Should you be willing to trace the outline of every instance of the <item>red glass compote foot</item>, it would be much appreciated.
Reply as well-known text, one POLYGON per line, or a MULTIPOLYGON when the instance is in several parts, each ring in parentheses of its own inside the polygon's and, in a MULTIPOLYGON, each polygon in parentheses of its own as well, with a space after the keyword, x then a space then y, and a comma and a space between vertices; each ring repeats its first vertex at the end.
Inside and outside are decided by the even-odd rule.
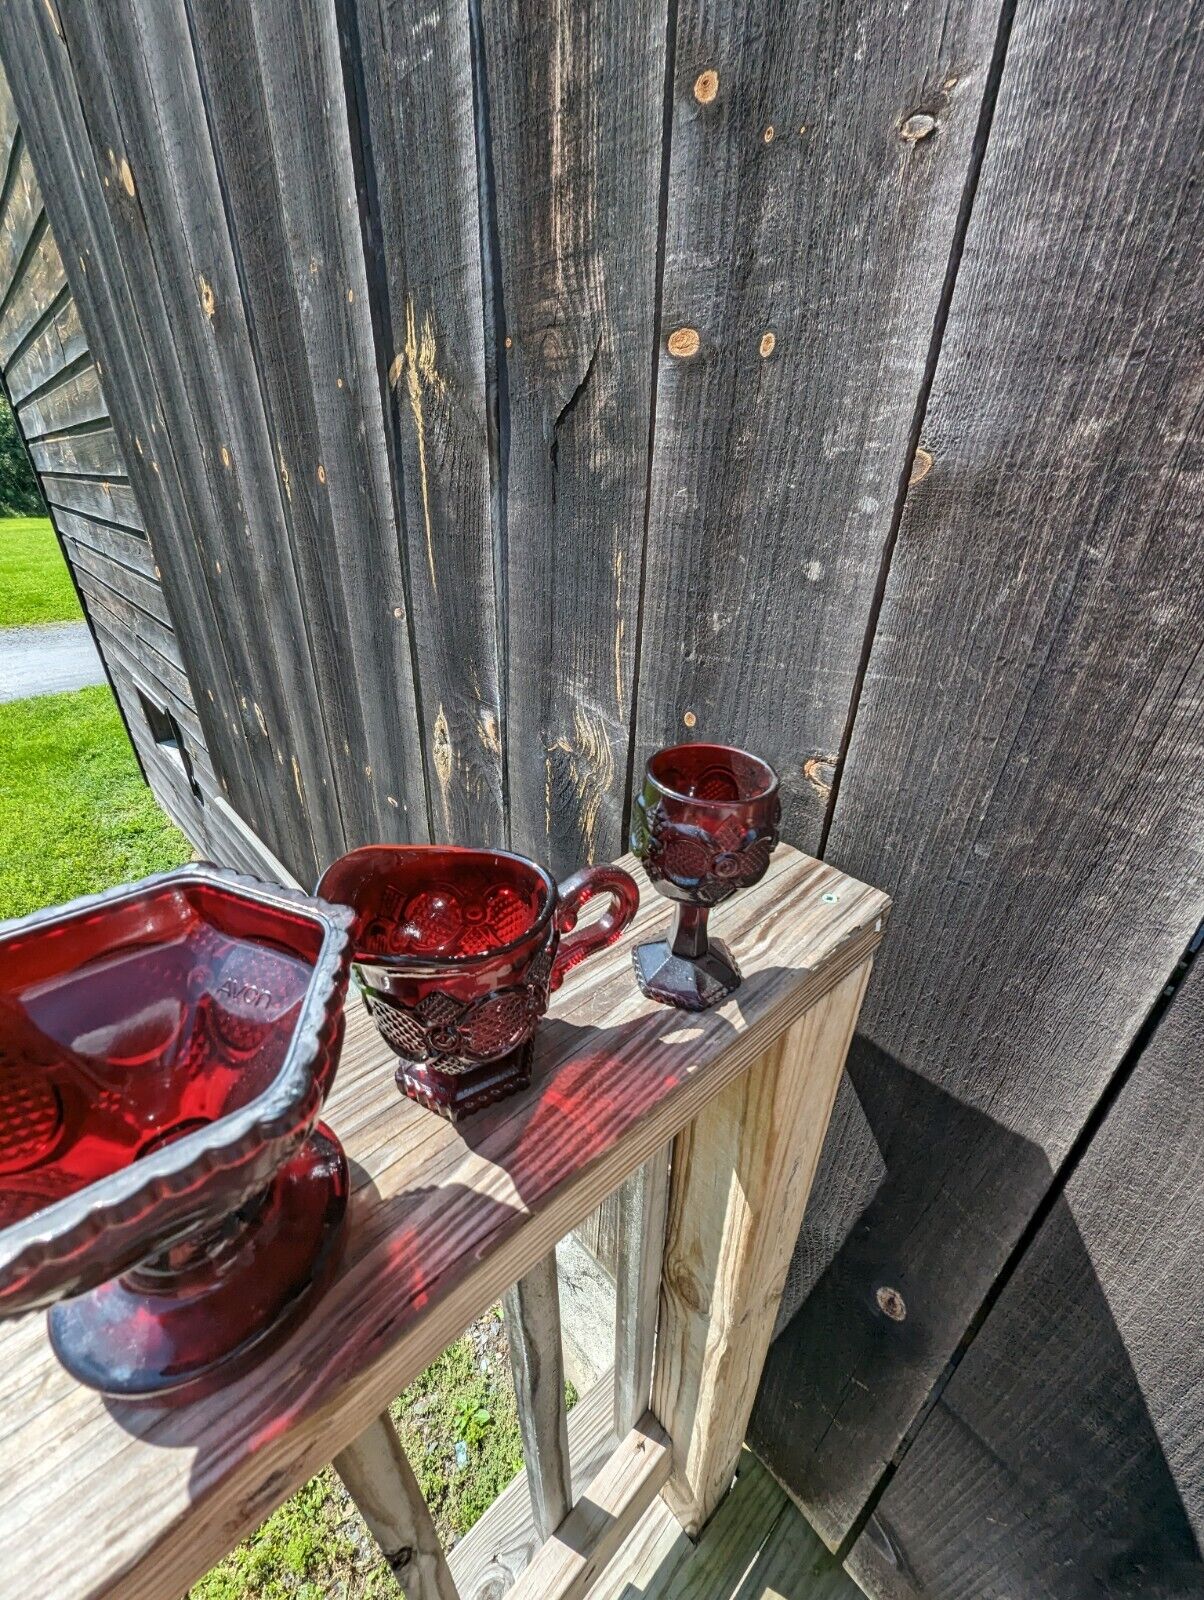
POLYGON ((357 978, 380 1035, 400 1059, 395 1078, 402 1093, 453 1121, 530 1084, 534 1035, 553 992, 570 969, 619 937, 638 909, 638 887, 629 874, 615 867, 587 867, 559 886, 542 867, 523 857, 505 852, 456 847, 377 845, 355 850, 330 865, 317 887, 321 896, 350 905, 356 913, 353 934, 357 978), (576 930, 577 916, 588 901, 604 893, 612 901, 602 918, 576 930))
POLYGON ((233 1375, 275 1342, 325 1282, 336 1260, 349 1189, 345 1158, 333 1134, 315 1120, 337 1068, 349 959, 347 911, 200 864, 0 926, 0 1316, 50 1304, 50 1336, 61 1362, 81 1381, 113 1397, 189 1399, 233 1375))
POLYGON ((657 890, 676 904, 668 938, 640 945, 632 953, 637 982, 647 997, 688 1011, 702 1011, 720 1002, 739 986, 742 976, 727 946, 708 935, 709 910, 762 878, 777 840, 780 806, 777 775, 766 762, 735 748, 706 744, 687 744, 658 751, 648 760, 644 784, 633 808, 631 844, 657 890))

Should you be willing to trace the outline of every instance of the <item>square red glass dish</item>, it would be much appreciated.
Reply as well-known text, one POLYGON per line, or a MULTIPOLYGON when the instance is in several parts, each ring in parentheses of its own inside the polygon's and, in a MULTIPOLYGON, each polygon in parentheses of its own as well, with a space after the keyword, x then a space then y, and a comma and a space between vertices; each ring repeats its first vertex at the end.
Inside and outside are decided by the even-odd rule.
POLYGON ((337 1066, 350 955, 346 909, 200 863, 0 925, 0 1316, 51 1304, 50 1336, 61 1361, 82 1381, 114 1396, 192 1396, 243 1367, 289 1325, 320 1286, 335 1260, 348 1191, 345 1159, 329 1130, 314 1125, 337 1066))

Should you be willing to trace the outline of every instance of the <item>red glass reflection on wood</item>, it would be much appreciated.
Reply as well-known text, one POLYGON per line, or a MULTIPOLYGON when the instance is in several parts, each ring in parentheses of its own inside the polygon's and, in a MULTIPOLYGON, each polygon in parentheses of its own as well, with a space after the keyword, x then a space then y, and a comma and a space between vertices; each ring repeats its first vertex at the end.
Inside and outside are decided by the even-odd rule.
POLYGON ((354 956, 366 1003, 383 1038, 400 1059, 395 1078, 403 1093, 444 1115, 457 1119, 530 1083, 533 1038, 552 991, 574 965, 617 939, 638 908, 638 889, 630 875, 612 866, 585 869, 559 887, 539 865, 511 853, 454 847, 378 845, 355 850, 329 866, 317 893, 354 909, 354 956), (579 912, 590 899, 605 892, 613 903, 599 920, 575 932, 579 912))
POLYGON ((668 939, 642 944, 632 953, 637 980, 644 994, 663 1003, 698 1012, 718 1003, 740 985, 740 971, 726 946, 708 936, 709 909, 762 879, 777 839, 781 810, 777 775, 765 761, 732 747, 698 743, 662 749, 648 760, 644 783, 633 807, 631 845, 658 891, 677 904, 668 939))
POLYGON ((299 1311, 332 1260, 348 1193, 345 1162, 328 1130, 311 1131, 336 1069, 349 960, 347 912, 201 864, 0 926, 0 1315, 72 1298, 51 1311, 50 1334, 62 1361, 78 1378, 114 1396, 194 1394, 241 1365, 299 1311))

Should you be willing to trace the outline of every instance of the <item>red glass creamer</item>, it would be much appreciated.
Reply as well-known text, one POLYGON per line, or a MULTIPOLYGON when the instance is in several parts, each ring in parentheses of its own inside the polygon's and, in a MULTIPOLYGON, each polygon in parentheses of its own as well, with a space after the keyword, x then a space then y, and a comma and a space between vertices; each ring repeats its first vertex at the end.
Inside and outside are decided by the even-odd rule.
POLYGON ((635 915, 639 890, 630 875, 614 866, 586 868, 559 886, 536 862, 505 852, 457 847, 372 845, 354 851, 330 865, 318 885, 319 896, 352 907, 354 961, 367 1006, 383 1038, 400 1059, 395 1078, 402 1093, 455 1120, 530 1083, 534 1034, 553 991, 572 967, 617 939, 635 915), (578 930, 575 925, 582 907, 600 893, 612 902, 600 920, 578 930))

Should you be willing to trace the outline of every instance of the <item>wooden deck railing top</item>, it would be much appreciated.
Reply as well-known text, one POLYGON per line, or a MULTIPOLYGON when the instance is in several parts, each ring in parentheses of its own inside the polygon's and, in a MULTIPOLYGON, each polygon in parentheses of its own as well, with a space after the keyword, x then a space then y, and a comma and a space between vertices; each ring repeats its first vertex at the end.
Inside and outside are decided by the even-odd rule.
MULTIPOLYGON (((643 896, 634 925, 619 944, 571 974, 540 1031, 533 1088, 454 1127, 397 1096, 390 1057, 353 993, 340 1075, 326 1111, 351 1161, 353 1188, 346 1253, 335 1283, 283 1346, 239 1381, 182 1410, 108 1403, 73 1382, 50 1354, 41 1314, 0 1326, 0 1570, 35 1574, 38 1591, 56 1596, 111 1595, 126 1600, 177 1596, 319 1468, 353 1443, 395 1396, 504 1291, 538 1265, 557 1241, 678 1133, 842 979, 867 967, 890 905, 885 895, 783 846, 761 885, 738 896, 716 916, 717 930, 735 949, 746 979, 732 1000, 702 1017, 674 1012, 645 1001, 632 980, 630 948, 667 923, 667 908, 632 862, 643 896)), ((696 1418, 713 1419, 727 1401, 683 1389, 674 1373, 694 1374, 687 1319, 673 1325, 683 1351, 658 1355, 657 1413, 682 1451, 682 1474, 708 1457, 704 1439, 688 1436, 696 1418), (675 1408, 690 1426, 674 1426, 675 1408)), ((791 1114, 824 1125, 856 1005, 852 1004, 823 1105, 797 1100, 791 1114)), ((676 1219, 679 1236, 705 1208, 702 1198, 676 1219)), ((675 1197, 690 1195, 689 1160, 674 1177, 675 1197)))

